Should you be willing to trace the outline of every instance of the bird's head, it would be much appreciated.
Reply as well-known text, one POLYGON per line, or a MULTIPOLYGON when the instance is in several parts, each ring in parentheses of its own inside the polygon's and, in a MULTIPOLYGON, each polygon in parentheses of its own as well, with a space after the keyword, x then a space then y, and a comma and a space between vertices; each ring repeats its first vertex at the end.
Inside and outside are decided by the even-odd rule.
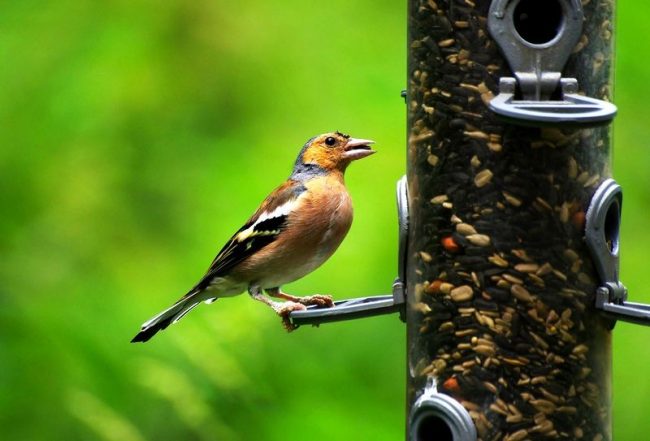
POLYGON ((305 144, 300 153, 295 164, 294 173, 310 169, 310 168, 323 170, 327 172, 337 170, 343 172, 352 161, 366 157, 376 152, 369 147, 375 142, 370 140, 352 138, 348 135, 343 134, 338 132, 327 133, 317 136, 311 139, 305 144))

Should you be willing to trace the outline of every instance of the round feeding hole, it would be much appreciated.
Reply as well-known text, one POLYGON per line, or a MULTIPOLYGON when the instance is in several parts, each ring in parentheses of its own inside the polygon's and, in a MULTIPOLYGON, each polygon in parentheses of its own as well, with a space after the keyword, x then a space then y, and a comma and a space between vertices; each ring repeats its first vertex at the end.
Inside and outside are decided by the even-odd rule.
POLYGON ((514 27, 523 40, 531 44, 541 45, 550 42, 561 32, 564 19, 562 6, 558 0, 520 0, 514 9, 513 17, 514 27))
POLYGON ((454 439, 451 429, 445 420, 439 416, 433 413, 426 413, 421 416, 416 423, 415 441, 453 441, 454 439))

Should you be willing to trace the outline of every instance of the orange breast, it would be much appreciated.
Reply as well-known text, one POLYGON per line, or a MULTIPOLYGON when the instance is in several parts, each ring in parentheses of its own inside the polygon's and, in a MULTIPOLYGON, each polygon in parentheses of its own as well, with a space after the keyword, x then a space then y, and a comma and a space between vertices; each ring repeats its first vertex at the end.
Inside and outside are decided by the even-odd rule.
POLYGON ((351 225, 353 214, 351 201, 341 176, 329 174, 306 182, 307 191, 304 198, 300 198, 299 204, 289 216, 287 228, 276 241, 261 250, 240 265, 241 276, 254 283, 266 288, 277 287, 300 278, 317 268, 331 256, 343 240, 351 225))

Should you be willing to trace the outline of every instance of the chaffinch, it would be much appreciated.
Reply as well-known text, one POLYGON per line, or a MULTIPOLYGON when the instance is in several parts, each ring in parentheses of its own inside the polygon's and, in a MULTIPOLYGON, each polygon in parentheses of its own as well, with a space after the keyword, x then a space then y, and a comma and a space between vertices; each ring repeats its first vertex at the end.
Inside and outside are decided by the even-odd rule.
POLYGON ((219 298, 237 295, 247 290, 252 298, 268 305, 282 318, 285 328, 289 331, 295 329, 288 318, 291 311, 306 309, 306 305, 333 306, 331 295, 316 295, 297 297, 284 293, 279 287, 303 277, 324 263, 340 245, 351 225, 353 214, 351 200, 344 183, 344 172, 351 162, 376 153, 370 147, 373 141, 353 138, 338 132, 319 135, 310 139, 303 147, 299 154, 290 177, 267 197, 248 221, 235 233, 218 254, 201 280, 184 296, 169 308, 143 324, 140 331, 131 342, 146 342, 159 331, 176 322, 202 302, 211 303, 219 298), (277 302, 264 295, 263 291, 272 297, 287 301, 277 302))

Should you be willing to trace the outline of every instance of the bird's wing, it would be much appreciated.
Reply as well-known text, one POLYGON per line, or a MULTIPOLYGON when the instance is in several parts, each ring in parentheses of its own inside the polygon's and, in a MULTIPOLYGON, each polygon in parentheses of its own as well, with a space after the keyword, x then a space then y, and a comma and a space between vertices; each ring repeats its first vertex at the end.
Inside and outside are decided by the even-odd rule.
POLYGON ((273 242, 284 229, 287 223, 287 219, 292 210, 296 207, 298 199, 307 189, 299 182, 289 180, 277 188, 266 198, 258 209, 248 221, 237 231, 216 256, 205 275, 199 282, 184 298, 188 297, 207 288, 214 278, 227 274, 231 269, 251 255, 273 242))

